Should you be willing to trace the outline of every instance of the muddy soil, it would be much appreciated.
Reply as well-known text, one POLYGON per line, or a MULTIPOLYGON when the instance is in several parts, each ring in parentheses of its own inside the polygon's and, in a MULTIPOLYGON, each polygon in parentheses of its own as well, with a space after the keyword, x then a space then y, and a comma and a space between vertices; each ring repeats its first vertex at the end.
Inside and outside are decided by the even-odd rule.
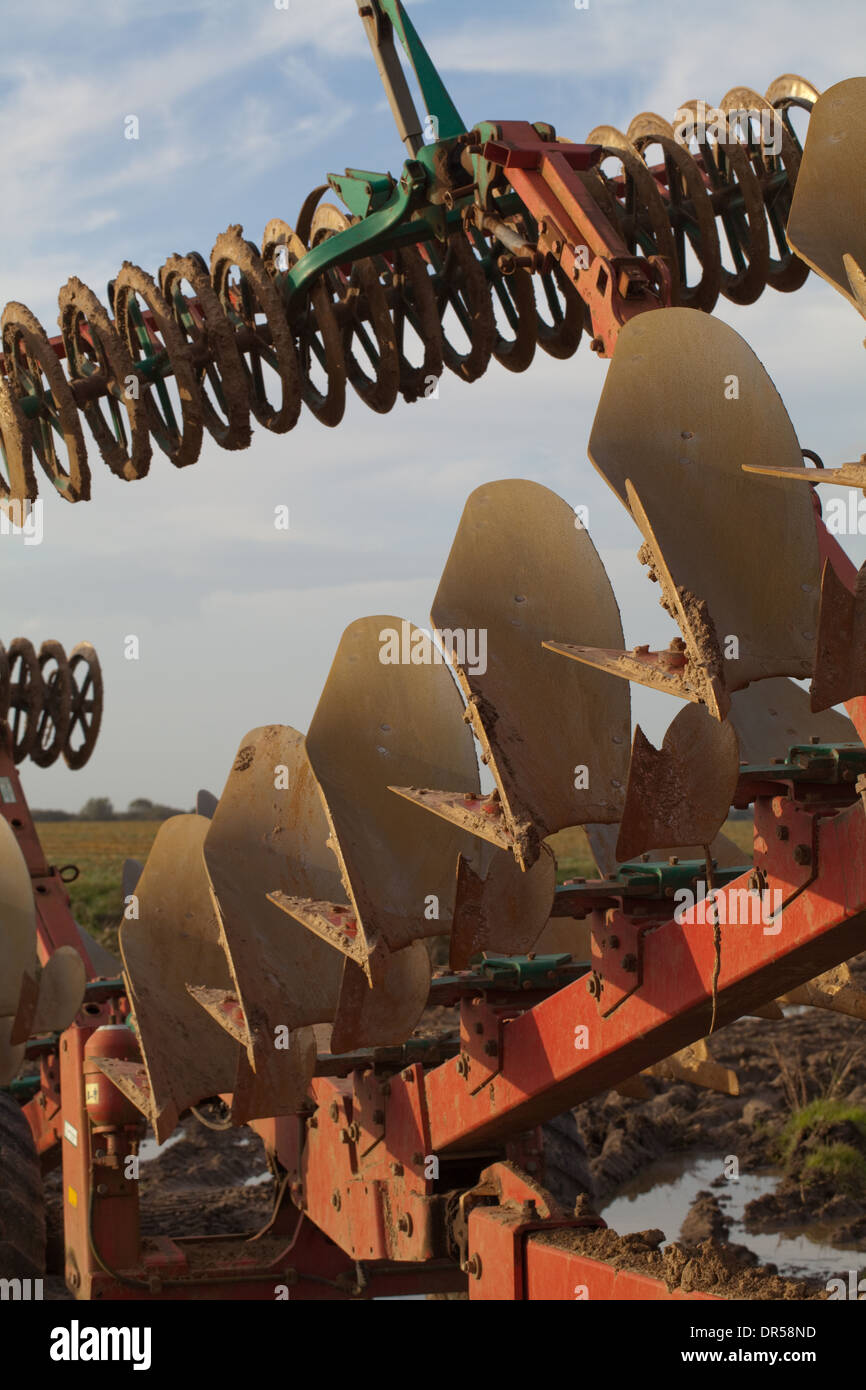
POLYGON ((686 1292, 704 1292, 730 1299, 784 1300, 826 1297, 826 1290, 815 1281, 780 1278, 772 1266, 761 1266, 754 1255, 743 1246, 727 1243, 713 1236, 694 1242, 675 1242, 660 1249, 666 1237, 661 1230, 650 1230, 621 1237, 610 1229, 560 1231, 542 1239, 544 1243, 572 1250, 588 1257, 601 1260, 617 1269, 625 1269, 663 1280, 669 1290, 680 1289, 686 1292))
MULTIPOLYGON (((655 1160, 689 1150, 718 1157, 718 1174, 709 1186, 720 1191, 699 1193, 681 1233, 691 1243, 725 1236, 725 1217, 718 1200, 733 1173, 780 1172, 776 1190, 751 1202, 746 1209, 745 1229, 755 1232, 791 1232, 820 1223, 828 1244, 866 1252, 866 1210, 861 1196, 847 1194, 836 1181, 807 1179, 807 1159, 818 1143, 844 1144, 866 1158, 866 1137, 849 1122, 831 1125, 796 1148, 785 1173, 779 1169, 780 1136, 792 1109, 788 1086, 793 1082, 803 1101, 826 1098, 831 1077, 845 1060, 847 1071, 833 1098, 866 1109, 866 1023, 820 1009, 790 1009, 785 1020, 740 1019, 708 1042, 713 1058, 737 1072, 741 1094, 731 1098, 687 1084, 647 1080, 653 1095, 641 1102, 610 1091, 551 1123, 546 1136, 549 1184, 564 1201, 573 1201, 581 1187, 598 1207, 611 1198, 621 1186, 655 1160)), ((866 955, 852 962, 852 974, 861 988, 866 988, 866 955)))
MULTIPOLYGON (((822 1285, 777 1277, 774 1267, 761 1268, 750 1251, 726 1241, 727 1223, 722 1205, 732 1159, 741 1173, 765 1171, 777 1166, 778 1138, 790 1109, 777 1051, 809 1099, 823 1095, 835 1060, 850 1050, 853 1059, 838 1097, 866 1108, 866 1023, 817 1009, 800 1009, 780 1021, 741 1019, 720 1032, 708 1043, 714 1059, 737 1071, 741 1094, 731 1098, 687 1084, 648 1079, 649 1098, 637 1101, 609 1091, 553 1122, 546 1130, 547 1183, 569 1207, 578 1199, 599 1207, 652 1161, 676 1153, 718 1154, 718 1175, 696 1199, 681 1231, 663 1233, 680 1241, 662 1250, 659 1231, 623 1237, 601 1230, 569 1234, 584 1250, 682 1285, 735 1297, 783 1299, 826 1296, 822 1285)), ((274 1188, 260 1140, 248 1130, 210 1131, 190 1116, 181 1124, 181 1138, 141 1165, 142 1232, 147 1235, 234 1234, 259 1230, 270 1217, 274 1188)), ((751 1203, 745 1216, 748 1230, 786 1232, 821 1221, 832 1244, 866 1252, 866 1215, 862 1203, 827 1183, 805 1185, 796 1173, 779 1181, 775 1191, 751 1203)), ((59 1172, 46 1178, 50 1265, 46 1296, 67 1297, 62 1278, 62 1190, 59 1172)), ((451 1011, 437 1008, 419 1031, 444 1031, 455 1022, 451 1011)), ((856 981, 866 989, 866 955, 851 964, 856 981)), ((862 1144, 862 1136, 847 1132, 832 1137, 862 1144)))

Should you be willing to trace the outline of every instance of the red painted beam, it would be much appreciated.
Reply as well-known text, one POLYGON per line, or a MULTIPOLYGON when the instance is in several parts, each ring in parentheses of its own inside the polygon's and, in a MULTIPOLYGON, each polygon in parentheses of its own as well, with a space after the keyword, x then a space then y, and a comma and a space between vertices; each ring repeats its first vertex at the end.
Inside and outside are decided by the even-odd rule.
POLYGON ((526 1271, 526 1300, 567 1301, 720 1301, 716 1295, 677 1288, 671 1291, 663 1281, 634 1271, 620 1269, 584 1256, 554 1243, 549 1236, 537 1235, 529 1239, 525 1253, 526 1271))
POLYGON ((17 766, 14 761, 11 743, 11 735, 8 730, 0 732, 0 776, 5 782, 5 794, 0 800, 0 812, 12 828, 31 876, 37 913, 37 948, 40 963, 44 965, 49 956, 62 945, 73 945, 82 957, 89 979, 96 973, 71 913, 70 898, 65 885, 56 870, 48 864, 22 788, 17 766))
MULTIPOLYGON (((646 919, 623 919, 625 929, 635 933, 640 962, 634 991, 604 1018, 605 992, 598 1002, 581 979, 502 1027, 499 1072, 473 1092, 473 1069, 463 1078, 456 1058, 429 1072, 424 1081, 433 1153, 475 1148, 550 1119, 706 1035, 710 1029, 715 951, 712 925, 685 926, 672 919, 645 930, 646 919)), ((716 1026, 721 1027, 866 948, 866 818, 860 800, 842 812, 817 807, 831 818, 818 820, 814 838, 814 876, 806 888, 792 889, 802 878, 793 840, 777 841, 766 888, 783 893, 781 923, 722 926, 716 1026)), ((725 920, 742 918, 747 875, 720 892, 725 920)), ((395 1077, 390 1098, 401 1084, 395 1077)))

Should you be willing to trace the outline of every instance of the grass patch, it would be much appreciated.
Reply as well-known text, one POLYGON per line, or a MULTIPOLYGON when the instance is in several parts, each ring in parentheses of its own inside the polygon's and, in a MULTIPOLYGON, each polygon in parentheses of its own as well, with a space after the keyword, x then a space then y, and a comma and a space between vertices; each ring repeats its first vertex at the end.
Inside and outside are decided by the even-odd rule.
POLYGON ((122 913, 122 865, 126 858, 146 859, 161 822, 118 821, 94 822, 37 822, 37 830, 48 862, 59 867, 68 864, 76 864, 80 871, 79 878, 68 886, 72 911, 77 922, 111 950, 117 949, 117 931, 122 913))
POLYGON ((854 1198, 866 1198, 866 1155, 857 1140, 866 1148, 866 1110, 840 1099, 823 1097, 814 1100, 792 1112, 778 1138, 777 1155, 791 1176, 795 1176, 801 1185, 830 1184, 854 1198), (856 1137, 855 1142, 845 1142, 852 1138, 852 1129, 856 1137), (833 1130, 838 1134, 834 1142, 833 1130))
POLYGON ((866 1111, 843 1100, 833 1099, 817 1099, 793 1112, 786 1123, 781 1135, 785 1158, 791 1153, 802 1137, 816 1130, 847 1123, 853 1125, 866 1141, 866 1111))
POLYGON ((801 1170, 801 1181, 807 1185, 811 1183, 831 1183, 840 1190, 855 1198, 866 1198, 866 1157, 850 1144, 819 1145, 807 1156, 801 1170))

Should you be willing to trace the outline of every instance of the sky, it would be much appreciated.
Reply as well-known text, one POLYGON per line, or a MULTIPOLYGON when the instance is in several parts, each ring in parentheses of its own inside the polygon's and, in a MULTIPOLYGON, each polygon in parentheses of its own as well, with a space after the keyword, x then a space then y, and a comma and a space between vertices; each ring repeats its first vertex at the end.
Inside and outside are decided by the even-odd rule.
MULTIPOLYGON (((305 411, 297 428, 279 437, 256 427, 250 450, 227 454, 206 438, 198 464, 180 472, 156 451, 149 477, 134 484, 114 479, 89 440, 93 500, 73 507, 45 491, 43 543, 25 547, 22 536, 0 536, 1 638, 94 642, 106 685, 104 728, 85 770, 21 768, 30 805, 75 810, 91 796, 109 796, 120 809, 137 796, 189 808, 202 785, 219 793, 246 730, 268 722, 307 728, 342 630, 353 619, 373 612, 398 614, 424 625, 465 499, 477 485, 498 478, 532 478, 589 510, 590 530, 619 598, 627 642, 668 640, 672 632, 634 556, 641 537, 585 456, 606 367, 583 345, 572 359, 557 363, 541 352, 527 373, 514 377, 496 364, 471 386, 446 373, 435 398, 375 416, 352 394, 340 428, 324 429, 305 411), (273 528, 274 507, 289 507, 289 531, 273 528), (124 659, 127 636, 139 637, 139 660, 124 659)), ((170 253, 197 249, 207 258, 217 234, 236 222, 255 243, 272 216, 294 223, 305 195, 329 173, 351 166, 398 173, 404 157, 353 0, 288 0, 150 0, 3 0, 0 60, 0 174, 5 214, 0 225, 0 304, 21 300, 55 334, 58 289, 75 274, 100 295, 126 259, 154 273, 170 253), (139 139, 123 136, 128 116, 138 117, 139 139)), ((802 73, 820 89, 864 71, 866 20, 862 0, 781 0, 702 7, 699 17, 669 0, 593 0, 579 11, 571 1, 421 0, 410 11, 465 120, 547 120, 566 138, 581 140, 600 122, 623 129, 643 109, 670 117, 690 97, 716 103, 734 85, 764 90, 782 72, 802 73)), ((748 309, 721 302, 717 312, 746 337, 782 393, 801 443, 837 463, 864 453, 862 321, 847 302, 812 276, 803 290, 787 297, 769 290, 748 309)), ((633 711, 657 743, 678 705, 637 690, 633 711)), ((866 556, 862 537, 847 545, 859 564, 866 556)))

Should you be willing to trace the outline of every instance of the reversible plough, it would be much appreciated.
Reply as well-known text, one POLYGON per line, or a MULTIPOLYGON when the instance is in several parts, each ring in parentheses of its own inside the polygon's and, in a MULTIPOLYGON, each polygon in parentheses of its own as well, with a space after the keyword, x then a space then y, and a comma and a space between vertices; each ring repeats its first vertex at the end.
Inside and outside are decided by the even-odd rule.
MULTIPOLYGON (((639 556, 678 630, 666 651, 625 650, 619 608, 601 559, 573 507, 537 482, 492 481, 469 496, 433 603, 429 633, 392 614, 361 618, 344 632, 308 733, 268 724, 244 736, 221 795, 163 823, 143 869, 127 866, 119 965, 75 926, 60 873, 46 864, 17 779, 17 760, 84 762, 98 731, 102 687, 92 649, 14 643, 0 663, 4 919, 0 1079, 22 1103, 44 1165, 62 1160, 67 1282, 80 1298, 274 1297, 275 1286, 304 1299, 468 1290, 474 1299, 706 1297, 597 1259, 590 1237, 603 1223, 581 1202, 568 1213, 545 1186, 544 1124, 610 1087, 640 1093, 644 1071, 735 1092, 736 1076, 711 1059, 704 1038, 745 1013, 781 1020, 785 1004, 809 1004, 866 1018, 866 1000, 844 963, 866 945, 866 671, 863 581, 823 525, 810 471, 775 387, 742 338, 708 314, 720 293, 738 304, 802 284, 811 265, 865 314, 866 220, 855 172, 866 153, 866 78, 818 93, 799 77, 781 77, 763 97, 738 87, 720 105, 728 125, 692 142, 651 112, 574 145, 540 122, 463 124, 397 0, 359 7, 409 156, 400 179, 353 169, 328 180, 347 212, 309 195, 294 227, 271 221, 260 252, 231 227, 210 258, 171 256, 155 281, 128 263, 109 289, 110 314, 77 279, 60 292, 60 339, 50 341, 23 305, 5 308, 0 403, 8 505, 36 499, 33 455, 67 500, 86 500, 90 486, 79 411, 112 472, 131 481, 148 472, 152 437, 177 467, 195 462, 205 429, 227 449, 250 443, 249 415, 278 433, 295 425, 303 402, 328 426, 342 419, 347 381, 376 412, 426 394, 445 366, 471 381, 495 358, 511 371, 528 367, 536 347, 566 358, 587 329, 594 352, 612 357, 589 445, 589 456, 643 535, 639 556), (225 1124, 250 1125, 264 1140, 277 1188, 272 1220, 252 1238, 141 1238, 137 1185, 127 1174, 148 1125, 163 1142, 190 1110, 206 1118, 217 1101, 225 1124), (685 701, 657 750, 630 718, 632 680, 685 701), (600 876, 558 884, 551 836, 584 827, 600 876), (752 862, 721 831, 731 807, 755 807, 752 862), (426 103, 428 144, 395 49, 400 38, 426 103), (790 112, 817 104, 801 151, 790 112), (429 1006, 451 1009, 451 1030, 428 1027, 429 1006), (779 136, 776 154, 763 139, 769 115, 779 136)), ((862 463, 826 475, 865 489, 862 463)))

